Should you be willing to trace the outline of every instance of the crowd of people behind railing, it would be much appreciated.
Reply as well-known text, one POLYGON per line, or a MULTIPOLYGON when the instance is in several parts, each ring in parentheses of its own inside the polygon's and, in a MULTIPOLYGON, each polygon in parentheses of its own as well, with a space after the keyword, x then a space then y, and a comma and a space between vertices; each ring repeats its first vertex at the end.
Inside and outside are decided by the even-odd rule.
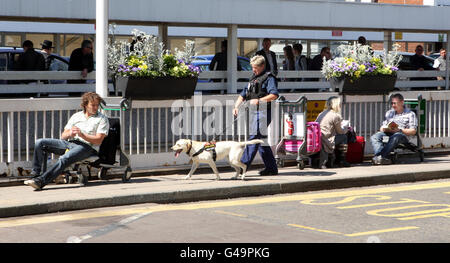
MULTIPOLYGON (((56 70, 51 68, 52 53, 53 45, 52 41, 44 40, 41 44, 42 49, 38 51, 34 49, 34 43, 29 40, 25 40, 22 45, 23 49, 23 53, 20 54, 15 62, 13 69, 17 71, 39 71, 56 70)), ((86 78, 87 74, 94 70, 94 60, 92 51, 93 45, 90 40, 84 40, 81 45, 81 47, 74 50, 71 54, 68 64, 68 71, 81 71, 81 78, 86 78)), ((79 80, 68 80, 68 83, 86 83, 86 80, 81 79, 79 80)), ((23 80, 18 83, 29 83, 36 80, 23 80)))
MULTIPOLYGON (((276 76, 278 75, 278 70, 282 68, 285 71, 319 71, 322 69, 323 59, 330 60, 332 59, 332 55, 330 47, 326 46, 321 48, 320 53, 311 58, 303 54, 303 45, 299 43, 296 43, 292 45, 286 45, 283 49, 285 59, 282 62, 282 66, 277 65, 276 55, 270 48, 272 43, 270 38, 264 38, 262 44, 262 49, 256 52, 256 55, 260 55, 264 57, 267 62, 266 71, 269 71, 276 76)), ((416 45, 415 54, 410 57, 410 66, 408 70, 412 69, 418 71, 431 70, 446 71, 446 50, 443 48, 440 49, 440 56, 436 58, 433 65, 427 63, 424 53, 424 49, 422 45, 416 45)), ((226 42, 222 42, 222 51, 216 54, 210 64, 209 70, 227 70, 226 53, 226 42)), ((281 81, 318 81, 319 79, 282 78, 281 81)), ((364 36, 360 36, 357 41, 359 45, 367 45, 367 41, 364 36)), ((437 80, 444 80, 444 77, 437 77, 437 80)), ((411 80, 423 79, 425 78, 412 78, 411 80)), ((238 68, 240 65, 238 62, 238 68)))

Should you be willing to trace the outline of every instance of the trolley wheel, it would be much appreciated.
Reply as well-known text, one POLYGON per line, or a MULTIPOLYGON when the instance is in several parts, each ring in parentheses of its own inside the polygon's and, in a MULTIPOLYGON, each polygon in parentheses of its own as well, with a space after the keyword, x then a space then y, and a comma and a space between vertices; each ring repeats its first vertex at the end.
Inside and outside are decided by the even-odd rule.
POLYGON ((72 174, 71 176, 70 172, 66 172, 64 175, 64 183, 66 184, 70 184, 72 181, 72 174))
POLYGON ((283 168, 285 164, 283 159, 277 159, 279 160, 275 160, 277 161, 277 165, 279 168, 283 168))
POLYGON ((392 164, 394 164, 398 162, 398 153, 396 152, 392 155, 391 162, 392 160, 392 164))
POLYGON ((88 181, 88 177, 83 175, 82 171, 81 170, 80 168, 77 173, 78 179, 78 184, 81 186, 86 186, 86 185, 88 181))
POLYGON ((129 182, 132 175, 132 169, 129 167, 128 166, 124 173, 122 177, 122 182, 129 182))
POLYGON ((102 167, 98 170, 98 174, 97 174, 99 179, 102 180, 106 180, 106 178, 107 168, 102 167))
POLYGON ((300 161, 297 163, 297 167, 299 170, 303 170, 305 168, 305 164, 304 161, 300 161))

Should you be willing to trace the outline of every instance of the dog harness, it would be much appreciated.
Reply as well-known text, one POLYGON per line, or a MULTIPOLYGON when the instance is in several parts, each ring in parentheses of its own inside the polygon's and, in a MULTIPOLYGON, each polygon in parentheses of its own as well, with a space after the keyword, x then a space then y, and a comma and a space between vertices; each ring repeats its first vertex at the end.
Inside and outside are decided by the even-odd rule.
MULTIPOLYGON (((217 156, 215 148, 216 146, 216 142, 214 141, 210 141, 212 142, 207 142, 199 151, 195 152, 192 156, 193 157, 200 155, 203 151, 211 151, 213 155, 213 159, 215 163, 217 156)), ((187 154, 190 155, 190 152, 192 148, 192 142, 191 140, 191 145, 187 154)))

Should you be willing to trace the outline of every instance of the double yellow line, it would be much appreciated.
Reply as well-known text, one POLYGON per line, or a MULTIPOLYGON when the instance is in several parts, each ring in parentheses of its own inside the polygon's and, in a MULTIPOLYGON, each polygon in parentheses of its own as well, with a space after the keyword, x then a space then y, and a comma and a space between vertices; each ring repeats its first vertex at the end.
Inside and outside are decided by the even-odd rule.
POLYGON ((28 225, 80 220, 105 217, 122 216, 153 212, 151 213, 160 212, 182 210, 190 210, 205 209, 225 207, 244 206, 271 203, 321 199, 330 198, 335 198, 367 194, 374 194, 421 190, 444 188, 450 188, 450 182, 436 182, 438 183, 416 184, 388 187, 374 188, 340 191, 316 193, 296 194, 282 195, 266 197, 261 197, 249 199, 238 199, 222 201, 164 205, 156 205, 136 208, 114 209, 106 211, 97 211, 73 213, 62 215, 35 216, 27 218, 7 219, 0 220, 0 228, 14 227, 28 225))

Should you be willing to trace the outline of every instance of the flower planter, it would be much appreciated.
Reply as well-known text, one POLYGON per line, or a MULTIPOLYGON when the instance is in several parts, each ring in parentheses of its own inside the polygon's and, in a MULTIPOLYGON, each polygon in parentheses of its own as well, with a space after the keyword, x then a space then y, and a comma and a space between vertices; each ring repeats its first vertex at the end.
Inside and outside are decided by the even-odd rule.
POLYGON ((191 98, 195 90, 198 78, 194 77, 177 78, 171 77, 142 78, 132 77, 122 77, 120 76, 116 78, 116 87, 118 91, 122 92, 122 97, 132 100, 162 100, 185 99, 191 98))
POLYGON ((367 75, 363 75, 359 79, 352 82, 351 83, 350 78, 343 77, 339 78, 331 78, 330 83, 331 87, 342 95, 381 95, 388 94, 394 90, 396 79, 396 75, 377 75, 373 76, 367 75))

